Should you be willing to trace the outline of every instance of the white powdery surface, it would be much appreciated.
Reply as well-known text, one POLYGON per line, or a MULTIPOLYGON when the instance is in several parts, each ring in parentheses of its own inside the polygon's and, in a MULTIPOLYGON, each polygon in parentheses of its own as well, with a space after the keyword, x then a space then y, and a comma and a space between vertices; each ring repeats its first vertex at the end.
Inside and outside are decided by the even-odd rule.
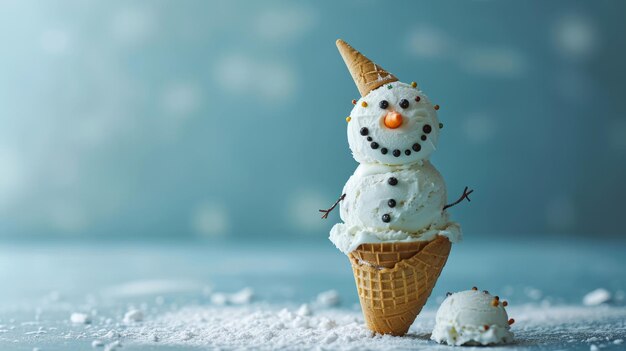
MULTIPOLYGON (((434 324, 434 311, 425 311, 420 314, 406 337, 399 337, 374 335, 366 329, 360 311, 329 309, 314 310, 307 306, 284 309, 262 304, 238 306, 200 306, 188 307, 145 320, 142 324, 129 327, 122 332, 124 343, 181 346, 229 349, 252 348, 262 350, 326 350, 381 350, 432 349, 451 350, 448 346, 438 345, 428 339, 434 324)), ((605 347, 613 347, 626 337, 626 327, 623 322, 626 317, 626 308, 604 306, 592 307, 570 306, 555 307, 534 305, 509 308, 509 315, 517 320, 512 329, 515 334, 516 346, 523 348, 566 347, 574 342, 605 347)))

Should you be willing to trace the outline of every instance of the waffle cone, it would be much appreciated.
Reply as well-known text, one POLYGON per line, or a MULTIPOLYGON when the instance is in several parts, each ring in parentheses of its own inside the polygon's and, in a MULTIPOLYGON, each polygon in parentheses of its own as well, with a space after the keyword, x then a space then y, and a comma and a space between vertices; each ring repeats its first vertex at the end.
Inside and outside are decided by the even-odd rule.
POLYGON ((398 81, 396 77, 388 72, 384 69, 373 62, 359 52, 344 41, 340 39, 337 39, 336 44, 345 63, 346 64, 359 91, 361 96, 365 96, 371 91, 385 84, 398 81))
POLYGON ((441 236, 432 241, 361 244, 355 251, 349 254, 361 305, 368 328, 377 333, 401 336, 406 333, 426 302, 447 260, 451 247, 450 241, 446 238, 441 236))

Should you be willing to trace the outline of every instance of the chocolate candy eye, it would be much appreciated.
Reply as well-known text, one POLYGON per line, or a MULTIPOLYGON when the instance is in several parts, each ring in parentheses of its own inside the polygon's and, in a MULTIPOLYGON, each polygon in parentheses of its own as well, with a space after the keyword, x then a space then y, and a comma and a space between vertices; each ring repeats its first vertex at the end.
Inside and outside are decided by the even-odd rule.
POLYGON ((389 105, 387 101, 385 100, 383 100, 379 102, 379 107, 382 109, 386 109, 389 105))
POLYGON ((406 99, 402 99, 399 104, 403 109, 407 109, 405 108, 409 107, 409 101, 406 99))

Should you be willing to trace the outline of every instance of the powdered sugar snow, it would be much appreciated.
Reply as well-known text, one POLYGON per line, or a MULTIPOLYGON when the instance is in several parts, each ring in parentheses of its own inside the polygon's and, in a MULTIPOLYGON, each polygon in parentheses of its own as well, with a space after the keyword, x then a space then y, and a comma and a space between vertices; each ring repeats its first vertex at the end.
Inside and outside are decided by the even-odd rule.
MULTIPOLYGON (((285 308, 263 304, 233 306, 191 306, 161 315, 151 320, 145 320, 141 326, 137 325, 130 326, 121 333, 125 343, 152 344, 156 343, 177 346, 235 349, 242 348, 251 348, 263 350, 284 349, 297 349, 301 350, 318 349, 348 350, 369 349, 384 350, 407 349, 429 349, 438 348, 449 350, 448 346, 439 346, 428 339, 434 323, 434 310, 422 311, 406 337, 374 335, 366 328, 360 310, 316 309, 307 304, 285 308)), ((546 307, 535 304, 509 308, 509 314, 517 320, 512 329, 519 344, 527 346, 544 346, 565 347, 573 340, 599 346, 599 342, 619 344, 626 334, 623 329, 615 329, 615 322, 626 318, 626 308, 605 306, 591 307, 574 306, 546 307)))
MULTIPOLYGON (((328 310, 318 314, 313 312, 308 305, 303 305, 298 308, 288 309, 277 309, 266 306, 247 305, 246 306, 204 307, 190 307, 163 315, 152 321, 146 321, 142 327, 129 328, 125 330, 124 337, 140 343, 154 343, 151 338, 143 335, 146 330, 151 330, 159 337, 159 342, 164 344, 228 348, 236 348, 253 347, 257 349, 311 349, 319 345, 335 344, 336 348, 366 346, 370 347, 377 344, 376 340, 393 338, 386 336, 378 336, 372 339, 372 334, 364 327, 360 313, 334 310, 328 310)), ((398 342, 402 342, 402 338, 394 338, 398 342)))

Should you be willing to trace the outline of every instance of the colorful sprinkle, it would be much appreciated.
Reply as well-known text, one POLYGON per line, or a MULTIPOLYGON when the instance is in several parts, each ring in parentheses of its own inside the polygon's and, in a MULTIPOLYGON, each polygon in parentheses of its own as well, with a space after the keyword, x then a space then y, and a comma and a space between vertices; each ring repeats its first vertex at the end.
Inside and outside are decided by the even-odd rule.
POLYGON ((491 302, 491 304, 493 307, 497 307, 499 304, 499 300, 494 298, 491 302))
POLYGON ((438 105, 434 105, 434 109, 437 110, 441 109, 440 108, 440 106, 438 105))
POLYGON ((515 320, 512 318, 508 320, 508 324, 511 325, 515 323, 515 320))
POLYGON ((489 325, 485 325, 483 326, 485 331, 488 330, 489 330, 489 325))
POLYGON ((422 99, 421 98, 420 96, 416 96, 415 101, 418 102, 422 99))
POLYGON ((502 304, 504 307, 508 306, 508 302, 507 301, 503 301, 502 304))
POLYGON ((442 129, 444 127, 443 123, 439 123, 439 128, 442 129))
POLYGON ((351 117, 349 116, 347 117, 346 118, 346 122, 350 122, 351 121, 351 117))
POLYGON ((353 105, 356 105, 357 101, 356 99, 353 99, 352 102, 353 105))
POLYGON ((367 107, 368 106, 367 102, 363 101, 361 104, 362 107, 367 107))
POLYGON ((394 87, 390 84, 388 85, 387 86, 388 89, 392 89, 394 87))
POLYGON ((478 288, 474 286, 474 287, 471 288, 471 290, 477 291, 478 289, 478 288))
POLYGON ((414 88, 418 87, 417 86, 417 83, 415 82, 411 82, 411 86, 414 88))

